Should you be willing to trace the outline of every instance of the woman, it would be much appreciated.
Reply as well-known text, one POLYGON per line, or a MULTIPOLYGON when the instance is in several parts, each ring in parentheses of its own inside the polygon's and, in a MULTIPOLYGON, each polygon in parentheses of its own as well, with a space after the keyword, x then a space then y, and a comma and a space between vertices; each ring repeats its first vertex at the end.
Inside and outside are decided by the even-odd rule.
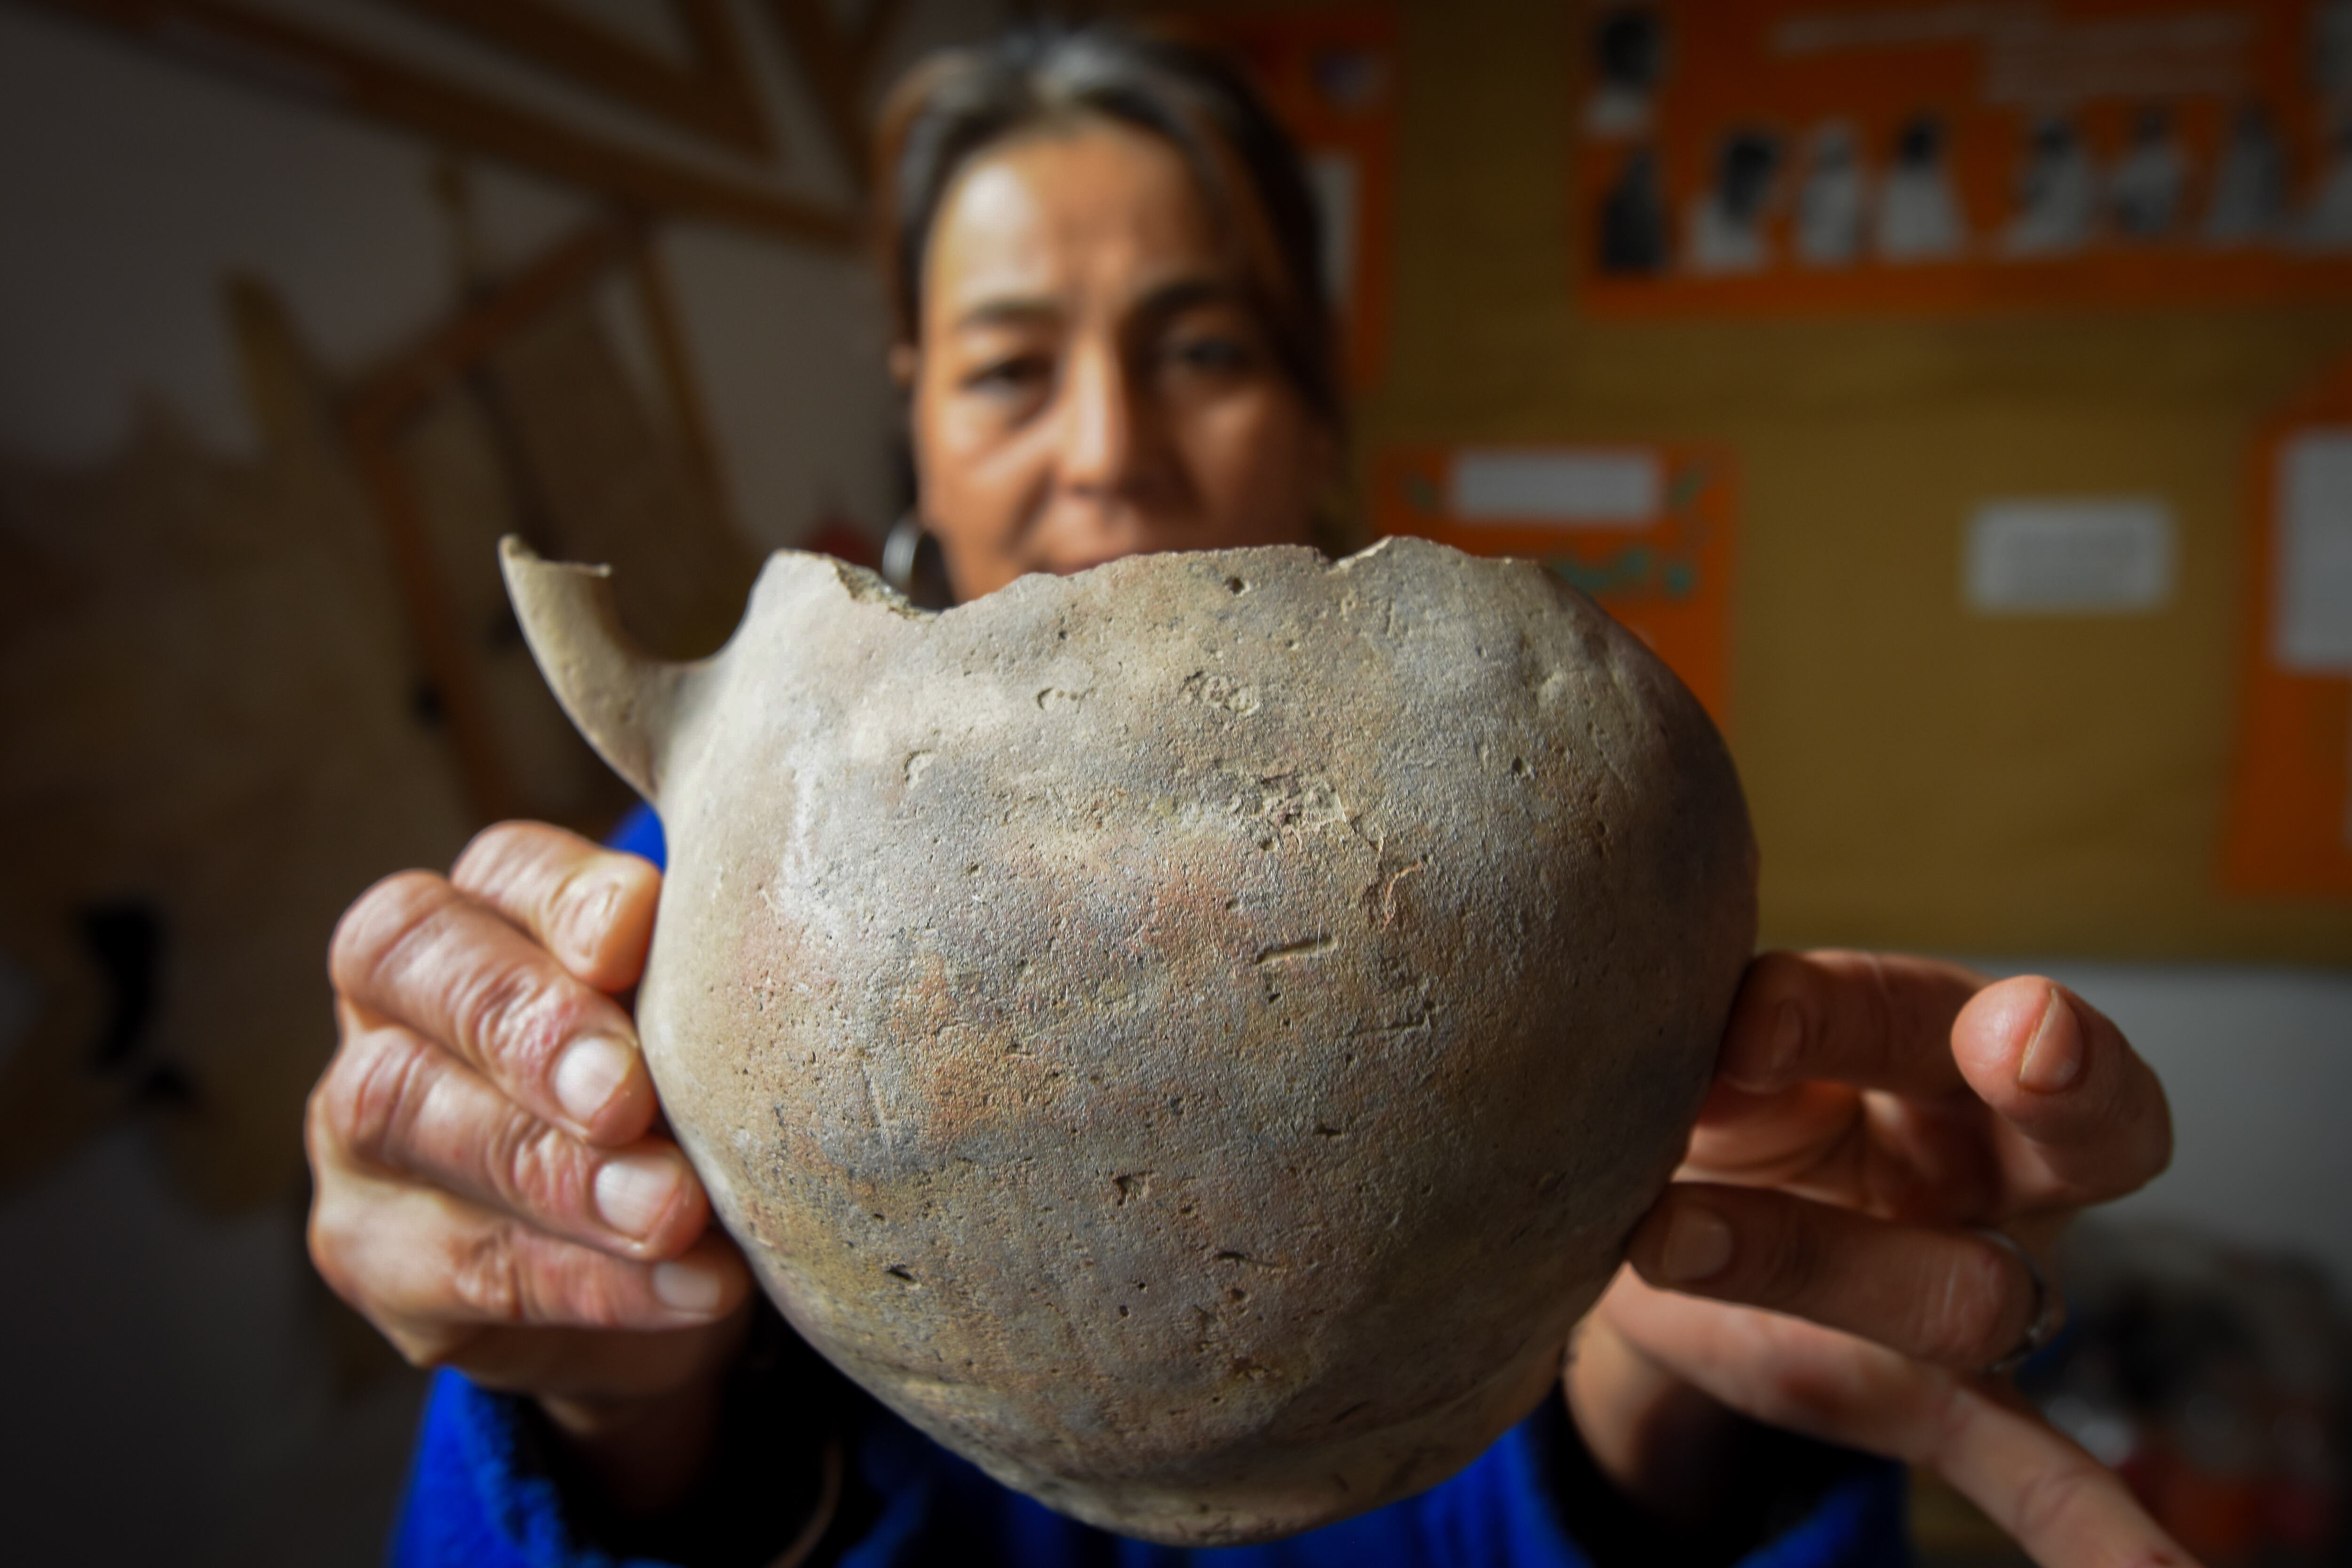
MULTIPOLYGON (((325 1277, 416 1363, 441 1367, 403 1530, 405 1562, 558 1563, 625 1552, 673 1561, 1141 1562, 1181 1559, 1095 1535, 985 1482, 831 1376, 764 1309, 665 1129, 622 1002, 644 963, 660 878, 651 863, 538 825, 507 824, 481 835, 447 879, 410 871, 373 888, 344 917, 332 949, 342 1043, 310 1104, 314 1255, 325 1277)), ((2136 1188, 2164 1165, 2170 1138, 2161 1090, 2114 1027, 2077 998, 2041 979, 1990 984, 1947 964, 1847 952, 1761 957, 1744 983, 1689 1164, 1632 1238, 1632 1263, 1581 1330, 1561 1394, 1460 1478, 1376 1514, 1258 1552, 1266 1563, 1729 1560, 1756 1546, 1788 1563, 1877 1562, 1898 1551, 1898 1473, 1787 1433, 1937 1468, 2048 1563, 2186 1562, 2103 1469, 2015 1407, 1987 1372, 2053 1326, 2034 1264, 2071 1209, 2136 1188)), ((1292 153, 1247 91, 1189 52, 1100 31, 1023 39, 927 63, 893 96, 879 142, 884 249, 927 527, 957 598, 1141 552, 1311 541, 1340 471, 1343 432, 1311 208, 1292 153)), ((640 819, 625 837, 658 856, 658 829, 640 819)))

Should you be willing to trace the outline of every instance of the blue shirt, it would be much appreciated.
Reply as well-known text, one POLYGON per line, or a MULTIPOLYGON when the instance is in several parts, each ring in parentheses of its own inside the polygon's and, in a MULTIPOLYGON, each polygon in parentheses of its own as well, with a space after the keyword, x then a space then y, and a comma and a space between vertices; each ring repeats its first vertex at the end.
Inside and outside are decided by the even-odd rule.
MULTIPOLYGON (((1572 1478, 1591 1471, 1560 1401, 1551 1398, 1459 1474, 1415 1497, 1286 1541, 1248 1547, 1182 1550, 1122 1539, 1067 1519, 1004 1487, 924 1437, 859 1390, 818 1370, 828 1389, 824 1421, 845 1441, 852 1501, 817 1560, 847 1568, 1591 1568, 1571 1517, 1572 1478)), ((644 1568, 679 1560, 637 1540, 635 1556, 602 1543, 577 1481, 566 1482, 527 1402, 482 1391, 457 1373, 442 1372, 432 1386, 392 1554, 397 1568, 644 1568)), ((1805 1489, 1798 1517, 1739 1560, 1740 1568, 1882 1568, 1906 1563, 1903 1471, 1889 1463, 1814 1447, 1811 1462, 1787 1470, 1805 1489)), ((613 845, 663 863, 659 822, 641 808, 614 835, 613 845)), ((774 1490, 749 1479, 730 1503, 739 1514, 775 1510, 774 1490)), ((795 1520, 774 1521, 783 1532, 768 1550, 781 1550, 795 1520)))

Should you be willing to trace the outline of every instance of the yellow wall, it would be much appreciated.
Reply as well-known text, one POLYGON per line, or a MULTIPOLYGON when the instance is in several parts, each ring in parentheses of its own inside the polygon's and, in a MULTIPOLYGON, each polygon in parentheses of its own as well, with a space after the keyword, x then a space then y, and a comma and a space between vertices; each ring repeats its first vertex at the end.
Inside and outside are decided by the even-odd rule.
POLYGON ((1359 402, 1358 445, 1366 457, 1386 441, 1683 437, 1720 441, 1738 456, 1744 489, 1732 733, 1764 844, 1766 938, 1974 952, 2225 957, 2352 963, 2352 906, 2223 898, 2214 888, 2246 597, 2242 542, 2252 431, 2352 343, 2352 306, 1797 321, 1590 322, 1573 306, 1568 170, 1573 10, 1557 0, 1454 0, 1406 6, 1393 331, 1386 382, 1359 402), (1982 498, 2055 493, 2162 494, 2179 520, 2179 590, 2160 614, 2100 619, 1987 620, 1963 612, 1958 584, 1964 519, 1982 498))

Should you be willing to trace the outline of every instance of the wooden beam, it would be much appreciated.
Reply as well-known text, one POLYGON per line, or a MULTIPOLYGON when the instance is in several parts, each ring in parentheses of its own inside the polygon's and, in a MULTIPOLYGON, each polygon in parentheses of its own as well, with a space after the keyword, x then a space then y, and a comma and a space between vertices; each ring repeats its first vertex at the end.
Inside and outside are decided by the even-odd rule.
POLYGON ((712 434, 708 407, 696 374, 684 325, 657 237, 648 234, 628 253, 632 279, 673 416, 673 426, 691 472, 713 517, 725 526, 734 527, 732 497, 712 434))
POLYGON ((725 0, 672 0, 673 13, 686 31, 700 77, 717 85, 729 98, 739 100, 759 120, 763 138, 772 137, 761 109, 761 92, 750 64, 742 36, 725 0))
POLYGON ((476 36, 514 56, 594 89, 671 124, 763 161, 772 156, 773 145, 747 75, 726 47, 733 27, 723 11, 712 11, 707 0, 672 5, 686 26, 696 56, 693 66, 683 65, 549 0, 383 0, 476 36))
POLYGON ((883 54, 907 9, 907 0, 870 0, 852 44, 853 62, 862 90, 869 96, 877 84, 875 79, 883 54))
POLYGON ((643 238, 634 226, 608 219, 591 223, 547 252, 513 279, 474 301, 416 342, 362 376, 346 395, 343 415, 347 428, 394 431, 431 397, 460 379, 501 343, 586 288, 624 259, 643 238))
POLYGON ((866 104, 871 84, 868 79, 900 11, 896 0, 877 0, 865 26, 852 34, 843 31, 827 0, 770 0, 770 8, 856 187, 862 192, 867 184, 870 140, 866 104))
POLYGON ((418 67, 384 58, 312 28, 247 9, 227 0, 16 0, 108 27, 299 100, 320 103, 539 172, 559 181, 599 192, 629 207, 722 223, 777 238, 845 251, 856 247, 859 229, 852 216, 656 155, 646 154, 436 78, 418 67))
POLYGON ((400 454, 387 438, 353 442, 353 463, 386 542, 402 606, 447 734, 469 804, 480 821, 496 821, 514 815, 519 804, 496 719, 488 705, 473 651, 456 621, 443 586, 441 566, 431 547, 428 528, 400 454))
POLYGON ((496 720, 480 680, 477 658, 449 605, 442 570, 399 447, 400 436, 430 399, 446 390, 503 342, 592 284, 644 240, 635 226, 608 221, 593 224, 559 245, 508 283, 486 295, 354 384, 342 401, 341 426, 388 546, 404 609, 423 665, 433 686, 470 802, 485 821, 510 816, 520 805, 496 720))

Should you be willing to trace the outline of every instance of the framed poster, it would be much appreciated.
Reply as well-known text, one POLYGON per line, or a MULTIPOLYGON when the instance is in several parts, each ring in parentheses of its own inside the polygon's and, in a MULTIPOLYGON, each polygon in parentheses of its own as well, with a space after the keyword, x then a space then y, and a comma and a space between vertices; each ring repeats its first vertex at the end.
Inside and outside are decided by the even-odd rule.
POLYGON ((1596 316, 1877 310, 1947 312, 2023 305, 2207 304, 2352 295, 2352 0, 1601 0, 1585 11, 1575 126, 1576 260, 1584 304, 1596 316))
POLYGON ((2274 423, 2258 442, 2253 468, 2249 609, 2239 740, 2222 867, 2223 885, 2234 892, 2315 896, 2352 900, 2352 363, 2346 363, 2305 402, 2274 423))
POLYGON ((1654 647, 1727 730, 1729 714, 1728 647, 1737 509, 1734 468, 1727 452, 1694 444, 1632 445, 1575 444, 1540 447, 1411 446, 1384 450, 1374 458, 1371 516, 1377 532, 1427 537, 1475 554, 1529 557, 1587 594, 1654 647))
POLYGON ((1376 383, 1384 366, 1390 299, 1400 51, 1396 15, 1386 6, 1297 12, 1193 14, 1181 21, 1184 34, 1234 56, 1299 145, 1323 225, 1325 283, 1341 323, 1341 348, 1347 384, 1360 388, 1376 383))

